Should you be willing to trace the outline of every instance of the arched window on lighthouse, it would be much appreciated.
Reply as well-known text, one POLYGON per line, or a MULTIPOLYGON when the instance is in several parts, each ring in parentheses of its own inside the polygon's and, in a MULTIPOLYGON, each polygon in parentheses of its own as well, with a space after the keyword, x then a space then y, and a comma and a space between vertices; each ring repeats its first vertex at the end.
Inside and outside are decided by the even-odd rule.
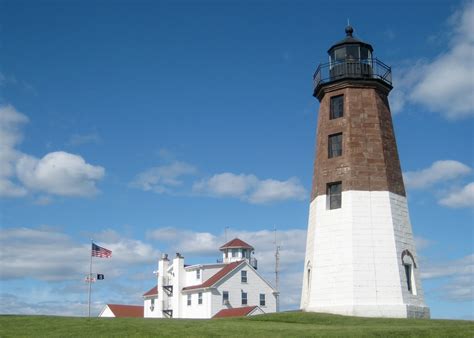
POLYGON ((402 266, 403 264, 405 274, 406 286, 409 292, 414 295, 417 295, 416 286, 415 282, 414 269, 416 268, 416 264, 413 256, 409 250, 404 250, 401 257, 402 261, 402 266))

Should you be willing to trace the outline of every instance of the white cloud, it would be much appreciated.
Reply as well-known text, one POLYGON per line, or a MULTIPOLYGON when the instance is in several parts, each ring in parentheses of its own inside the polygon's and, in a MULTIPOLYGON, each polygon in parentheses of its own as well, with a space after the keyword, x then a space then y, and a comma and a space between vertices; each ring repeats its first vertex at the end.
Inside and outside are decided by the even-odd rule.
POLYGON ((95 185, 97 181, 103 178, 105 171, 103 167, 90 165, 80 156, 60 151, 49 153, 40 160, 28 155, 23 155, 18 161, 16 166, 18 179, 29 189, 58 195, 69 196, 88 196, 96 194, 98 190, 95 185))
POLYGON ((0 197, 21 197, 26 195, 27 194, 27 190, 23 187, 19 186, 15 184, 9 180, 4 178, 0 178, 0 197))
POLYGON ((458 190, 453 191, 443 198, 439 200, 439 204, 453 208, 462 208, 467 207, 474 208, 474 182, 471 182, 462 188, 458 190))
POLYGON ((15 163, 21 155, 15 148, 22 139, 22 134, 19 127, 28 122, 28 118, 24 115, 20 113, 11 105, 4 105, 0 107, 0 196, 9 197, 18 197, 26 195, 27 191, 23 188, 12 181, 11 177, 15 175, 15 163))
POLYGON ((147 233, 147 238, 166 244, 168 250, 173 250, 169 253, 179 252, 185 255, 211 255, 218 252, 218 247, 223 244, 221 238, 208 232, 199 232, 171 227, 165 227, 152 230, 147 233))
POLYGON ((407 102, 419 104, 434 112, 438 112, 449 119, 456 119, 469 117, 474 115, 474 71, 472 66, 474 51, 474 29, 471 28, 474 21, 474 2, 466 2, 464 6, 453 14, 449 19, 450 41, 445 50, 431 61, 419 60, 411 67, 406 68, 399 77, 400 82, 394 81, 396 89, 393 94, 394 104, 394 112, 400 111, 407 102))
POLYGON ((470 301, 474 300, 474 285, 472 282, 474 279, 474 254, 471 254, 462 258, 453 260, 429 263, 422 267, 421 276, 423 279, 446 278, 447 280, 442 287, 436 291, 440 296, 442 298, 452 301, 470 301))
MULTIPOLYGON (((90 243, 77 243, 68 235, 58 230, 45 227, 40 228, 4 228, 0 234, 0 245, 2 249, 0 259, 0 279, 18 279, 31 278, 46 281, 82 280, 89 270, 89 260, 91 247, 90 243)), ((126 273, 131 267, 135 267, 156 262, 160 253, 150 245, 138 240, 126 238, 115 233, 111 241, 101 241, 97 243, 113 251, 112 258, 108 259, 94 259, 95 271, 100 271, 110 277, 117 277, 126 273)), ((96 238, 104 238, 108 233, 98 233, 96 238)))
POLYGON ((220 197, 241 197, 245 195, 247 191, 257 186, 259 181, 257 177, 253 175, 226 173, 220 173, 222 174, 217 174, 208 179, 204 179, 194 184, 193 189, 196 192, 201 192, 220 197))
POLYGON ((25 196, 31 191, 67 196, 88 196, 97 193, 96 182, 102 179, 105 172, 104 168, 88 164, 81 156, 60 151, 46 154, 41 160, 15 149, 23 138, 20 127, 28 121, 27 117, 19 112, 11 105, 0 106, 0 196, 7 197, 18 197, 25 196))
POLYGON ((264 180, 259 182, 257 189, 249 196, 249 201, 253 203, 263 203, 291 199, 297 199, 301 200, 305 198, 307 194, 306 190, 304 188, 300 183, 298 179, 293 177, 285 181, 281 181, 270 179, 264 180))
POLYGON ((415 244, 418 251, 422 251, 422 250, 431 246, 435 243, 435 242, 429 239, 423 238, 424 237, 415 236, 414 241, 415 239, 415 244))
POLYGON ((133 187, 141 189, 145 191, 152 191, 158 193, 168 193, 172 192, 172 189, 182 185, 183 183, 182 176, 191 175, 196 172, 196 168, 189 164, 182 162, 176 161, 170 164, 154 167, 138 174, 130 184, 133 187))
POLYGON ((221 173, 195 183, 192 190, 196 193, 204 194, 216 197, 235 197, 253 203, 266 203, 290 199, 296 199, 301 200, 305 198, 307 194, 305 189, 301 184, 298 179, 293 177, 285 181, 281 181, 272 179, 260 180, 254 175, 226 173, 221 173))
POLYGON ((407 188, 414 189, 418 189, 427 187, 436 183, 451 180, 468 174, 471 172, 471 168, 460 162, 452 160, 443 160, 434 162, 429 168, 416 171, 404 172, 404 181, 407 188))

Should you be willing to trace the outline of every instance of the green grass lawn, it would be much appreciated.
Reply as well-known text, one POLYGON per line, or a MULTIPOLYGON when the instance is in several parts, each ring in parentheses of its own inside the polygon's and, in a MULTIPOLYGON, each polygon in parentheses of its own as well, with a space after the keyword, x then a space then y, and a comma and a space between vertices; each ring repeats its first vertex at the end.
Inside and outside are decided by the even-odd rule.
POLYGON ((406 336, 447 337, 474 337, 474 322, 468 321, 362 318, 312 313, 289 312, 285 313, 270 314, 244 318, 201 320, 159 319, 124 318, 89 318, 66 317, 5 315, 0 316, 0 337, 92 337, 123 336, 146 337, 156 336, 169 337, 195 336, 208 337, 227 337, 231 336, 246 337, 276 337, 331 336, 356 337, 376 336, 383 337, 406 336))

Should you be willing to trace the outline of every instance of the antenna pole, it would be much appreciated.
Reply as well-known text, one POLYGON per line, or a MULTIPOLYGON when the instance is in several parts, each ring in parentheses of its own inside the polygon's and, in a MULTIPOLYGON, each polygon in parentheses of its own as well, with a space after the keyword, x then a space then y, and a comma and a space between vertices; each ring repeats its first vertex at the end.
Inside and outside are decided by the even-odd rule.
POLYGON ((88 291, 88 316, 90 319, 91 313, 91 295, 92 277, 92 247, 93 241, 91 238, 90 264, 90 268, 88 278, 88 284, 89 282, 88 291))
POLYGON ((229 226, 225 226, 225 243, 227 243, 227 233, 229 226))
POLYGON ((276 296, 276 312, 279 312, 279 262, 280 256, 279 252, 281 247, 277 245, 277 231, 275 226, 274 228, 274 235, 275 255, 275 276, 276 296))

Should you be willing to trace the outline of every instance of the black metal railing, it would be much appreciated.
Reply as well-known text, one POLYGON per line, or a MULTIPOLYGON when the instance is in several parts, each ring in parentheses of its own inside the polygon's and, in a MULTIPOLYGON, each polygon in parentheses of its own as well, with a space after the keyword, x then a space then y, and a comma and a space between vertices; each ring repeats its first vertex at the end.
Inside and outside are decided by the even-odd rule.
POLYGON ((378 79, 383 81, 390 85, 392 84, 391 67, 385 64, 381 61, 375 58, 369 59, 354 59, 332 62, 319 65, 313 77, 314 89, 317 89, 320 85, 345 78, 364 79, 378 79))

